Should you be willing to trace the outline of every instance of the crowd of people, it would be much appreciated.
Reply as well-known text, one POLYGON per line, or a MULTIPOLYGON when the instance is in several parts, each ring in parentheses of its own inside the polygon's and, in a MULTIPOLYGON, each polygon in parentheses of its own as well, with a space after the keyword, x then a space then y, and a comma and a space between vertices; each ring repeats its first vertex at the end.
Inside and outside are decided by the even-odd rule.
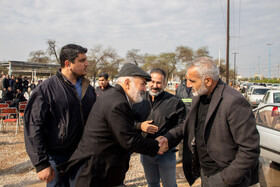
POLYGON ((0 103, 4 103, 8 101, 10 102, 10 107, 18 107, 19 102, 26 101, 29 97, 30 92, 32 92, 35 88, 36 86, 33 80, 31 84, 30 85, 27 77, 24 77, 23 80, 21 75, 20 74, 17 78, 13 75, 9 76, 9 75, 2 74, 1 78, 0 79, 0 94, 1 100, 0 98, 0 103))
POLYGON ((109 84, 109 75, 105 72, 98 75, 99 87, 93 88, 85 77, 89 63, 86 55, 87 49, 81 46, 73 44, 68 44, 61 49, 60 56, 61 67, 56 74, 42 83, 33 91, 26 108, 24 118, 24 131, 26 150, 36 170, 39 179, 46 182, 48 186, 92 186, 109 187, 123 185, 125 175, 129 168, 130 155, 134 152, 140 153, 147 182, 149 187, 160 187, 160 181, 164 187, 176 187, 176 146, 179 144, 180 158, 177 162, 182 162, 186 179, 191 186, 199 176, 203 187, 217 187, 236 186, 245 187, 257 184, 259 180, 258 176, 259 136, 253 114, 250 105, 240 93, 219 79, 219 70, 214 62, 208 57, 201 57, 189 63, 185 81, 177 88, 175 96, 164 90, 167 82, 165 70, 158 68, 151 69, 149 74, 135 64, 129 63, 124 64, 119 72, 115 87, 109 84))

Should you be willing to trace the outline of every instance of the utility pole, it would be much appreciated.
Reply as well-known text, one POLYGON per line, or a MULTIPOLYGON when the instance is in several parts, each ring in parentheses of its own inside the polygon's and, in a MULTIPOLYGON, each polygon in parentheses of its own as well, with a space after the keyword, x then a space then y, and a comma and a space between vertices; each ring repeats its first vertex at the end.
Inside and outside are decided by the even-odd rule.
POLYGON ((239 54, 236 52, 232 53, 234 54, 234 80, 233 85, 235 86, 236 72, 236 54, 239 54))
POLYGON ((230 27, 229 29, 230 23, 230 0, 227 0, 227 47, 226 51, 227 49, 226 54, 226 83, 229 84, 229 42, 230 38, 229 34, 230 30, 229 32, 230 27))
POLYGON ((267 45, 269 46, 269 80, 271 77, 271 47, 272 43, 268 43, 267 45))
POLYGON ((258 56, 259 60, 259 81, 260 79, 260 56, 258 56))
POLYGON ((277 70, 278 74, 277 79, 279 82, 279 64, 277 64, 277 70))

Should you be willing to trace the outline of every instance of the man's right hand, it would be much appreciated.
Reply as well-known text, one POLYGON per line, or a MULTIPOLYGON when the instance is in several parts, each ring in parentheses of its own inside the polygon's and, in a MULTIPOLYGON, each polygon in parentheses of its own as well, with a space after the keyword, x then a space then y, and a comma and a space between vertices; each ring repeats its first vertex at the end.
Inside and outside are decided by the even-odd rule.
POLYGON ((153 120, 148 120, 150 121, 145 121, 141 123, 141 130, 144 132, 151 133, 149 134, 154 134, 158 131, 158 127, 154 125, 150 124, 153 123, 153 120))
POLYGON ((38 178, 43 181, 47 183, 51 182, 54 178, 55 177, 55 173, 52 167, 50 166, 41 171, 37 173, 38 178))

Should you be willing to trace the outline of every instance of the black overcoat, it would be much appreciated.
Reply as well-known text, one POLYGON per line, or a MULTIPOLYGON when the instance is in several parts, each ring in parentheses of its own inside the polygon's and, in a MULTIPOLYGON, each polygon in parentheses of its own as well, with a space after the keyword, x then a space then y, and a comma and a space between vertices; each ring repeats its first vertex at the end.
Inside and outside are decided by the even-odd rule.
POLYGON ((129 103, 126 95, 122 87, 118 83, 115 87, 105 92, 99 98, 92 108, 86 124, 82 138, 75 152, 67 163, 58 167, 58 169, 71 173, 73 168, 82 162, 83 165, 77 181, 76 186, 116 186, 121 184, 125 177, 125 174, 128 168, 129 156, 131 152, 136 152, 153 156, 157 155, 158 149, 158 141, 151 139, 145 139, 134 130, 134 119, 131 107, 129 103))

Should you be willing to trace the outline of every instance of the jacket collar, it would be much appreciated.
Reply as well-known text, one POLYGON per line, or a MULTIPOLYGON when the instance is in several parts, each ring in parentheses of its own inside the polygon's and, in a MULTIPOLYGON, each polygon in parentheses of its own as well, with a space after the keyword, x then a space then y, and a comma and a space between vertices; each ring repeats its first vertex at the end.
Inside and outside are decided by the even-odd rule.
MULTIPOLYGON (((81 99, 83 98, 86 92, 88 87, 89 87, 90 83, 90 81, 84 77, 82 77, 82 92, 81 99)), ((73 87, 73 85, 69 83, 65 76, 61 73, 61 69, 60 68, 57 72, 56 76, 62 81, 66 84, 71 85, 69 86, 73 87)))

